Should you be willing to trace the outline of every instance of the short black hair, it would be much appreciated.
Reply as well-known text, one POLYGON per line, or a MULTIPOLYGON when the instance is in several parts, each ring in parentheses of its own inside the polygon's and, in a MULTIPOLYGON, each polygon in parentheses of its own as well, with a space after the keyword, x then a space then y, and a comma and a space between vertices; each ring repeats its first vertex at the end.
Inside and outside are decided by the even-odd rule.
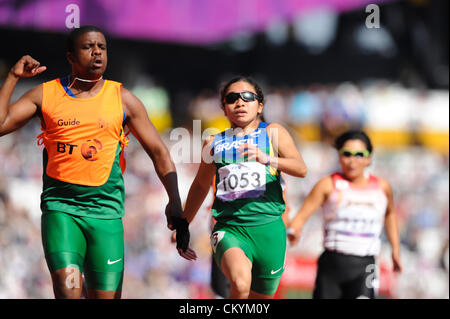
POLYGON ((220 95, 221 103, 222 107, 225 107, 225 101, 224 103, 225 96, 229 87, 234 83, 239 82, 241 81, 246 82, 253 86, 257 94, 259 103, 260 103, 264 104, 265 101, 263 92, 261 88, 256 82, 255 80, 248 76, 241 76, 241 75, 233 78, 227 82, 223 85, 220 91, 220 95))
POLYGON ((337 150, 340 150, 343 146, 348 140, 359 140, 363 142, 366 146, 366 149, 370 152, 368 153, 372 153, 373 149, 373 147, 370 139, 366 133, 360 130, 350 130, 346 131, 340 135, 335 139, 335 143, 334 145, 337 150))
POLYGON ((74 28, 69 34, 66 43, 66 48, 67 52, 74 52, 75 48, 75 44, 78 37, 86 33, 91 32, 99 32, 103 34, 106 37, 105 33, 99 28, 95 26, 91 25, 86 25, 78 28, 74 28))

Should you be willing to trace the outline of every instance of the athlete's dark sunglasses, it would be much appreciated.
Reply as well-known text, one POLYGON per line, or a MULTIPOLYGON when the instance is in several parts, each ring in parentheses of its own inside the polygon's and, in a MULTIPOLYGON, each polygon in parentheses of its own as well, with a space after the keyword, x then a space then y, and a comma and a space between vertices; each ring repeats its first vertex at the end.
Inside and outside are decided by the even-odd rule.
POLYGON ((352 151, 348 149, 344 148, 343 147, 340 151, 339 149, 339 153, 345 157, 349 157, 354 156, 357 158, 361 158, 370 156, 370 152, 367 150, 362 150, 352 151))
POLYGON ((226 104, 231 104, 233 103, 240 98, 244 101, 247 102, 249 102, 257 100, 259 101, 259 99, 258 95, 252 92, 246 91, 238 93, 233 92, 228 94, 225 96, 225 100, 226 104))

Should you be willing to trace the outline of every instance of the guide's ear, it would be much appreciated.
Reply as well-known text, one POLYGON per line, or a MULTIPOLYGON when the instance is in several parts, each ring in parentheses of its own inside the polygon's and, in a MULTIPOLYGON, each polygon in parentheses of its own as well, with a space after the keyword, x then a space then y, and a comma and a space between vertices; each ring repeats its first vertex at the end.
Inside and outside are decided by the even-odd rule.
POLYGON ((75 62, 74 56, 73 56, 72 52, 66 52, 66 57, 68 61, 70 64, 74 64, 75 62))

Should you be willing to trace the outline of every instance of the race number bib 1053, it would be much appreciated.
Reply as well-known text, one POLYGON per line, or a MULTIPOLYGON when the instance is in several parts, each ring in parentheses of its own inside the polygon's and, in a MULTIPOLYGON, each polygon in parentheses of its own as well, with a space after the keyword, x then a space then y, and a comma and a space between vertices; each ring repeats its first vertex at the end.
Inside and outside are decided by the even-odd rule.
POLYGON ((242 163, 237 163, 228 165, 223 167, 218 170, 219 176, 219 180, 217 187, 216 197, 224 201, 231 201, 236 199, 249 198, 256 198, 261 196, 264 194, 266 187, 266 166, 257 162, 244 162, 242 163))

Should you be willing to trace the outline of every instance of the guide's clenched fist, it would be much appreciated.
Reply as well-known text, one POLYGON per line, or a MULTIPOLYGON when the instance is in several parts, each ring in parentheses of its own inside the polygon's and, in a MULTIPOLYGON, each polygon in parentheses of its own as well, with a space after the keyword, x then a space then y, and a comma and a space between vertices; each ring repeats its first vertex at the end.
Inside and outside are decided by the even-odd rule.
POLYGON ((13 76, 17 77, 22 78, 32 77, 41 73, 45 71, 46 70, 46 66, 40 66, 40 62, 39 62, 27 54, 26 56, 24 56, 11 68, 10 72, 13 76))

